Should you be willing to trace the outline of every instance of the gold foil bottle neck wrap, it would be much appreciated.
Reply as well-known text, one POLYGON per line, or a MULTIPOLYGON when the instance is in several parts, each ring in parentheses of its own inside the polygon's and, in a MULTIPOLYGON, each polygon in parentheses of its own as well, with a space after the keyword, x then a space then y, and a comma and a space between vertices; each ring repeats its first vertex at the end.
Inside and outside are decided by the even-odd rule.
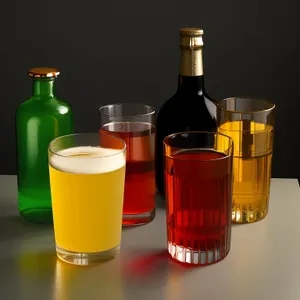
POLYGON ((180 31, 180 47, 181 51, 180 66, 180 75, 185 76, 199 76, 203 75, 203 64, 202 57, 203 39, 202 37, 204 33, 202 29, 196 28, 181 28, 180 31))
POLYGON ((56 78, 60 73, 60 71, 56 68, 41 67, 39 68, 34 68, 29 70, 28 72, 28 76, 34 78, 56 78))

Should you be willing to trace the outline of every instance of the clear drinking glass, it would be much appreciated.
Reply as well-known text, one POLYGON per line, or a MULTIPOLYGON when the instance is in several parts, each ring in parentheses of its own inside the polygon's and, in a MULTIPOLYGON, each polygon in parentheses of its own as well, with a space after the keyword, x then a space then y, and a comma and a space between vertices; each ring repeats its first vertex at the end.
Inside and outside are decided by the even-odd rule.
POLYGON ((123 224, 128 226, 144 224, 150 222, 155 216, 155 196, 156 192, 155 179, 155 109, 148 105, 133 103, 123 103, 121 104, 112 104, 103 106, 99 109, 100 119, 100 134, 105 133, 121 138, 125 141, 127 148, 125 187, 123 214, 123 224))
POLYGON ((266 100, 244 97, 242 98, 236 97, 222 100, 218 103, 217 112, 218 132, 225 134, 231 137, 234 142, 233 175, 233 204, 232 221, 239 223, 247 223, 259 221, 265 217, 268 212, 270 188, 272 158, 275 120, 275 104, 266 100))
POLYGON ((226 257, 230 250, 231 236, 232 190, 232 165, 233 143, 231 138, 222 134, 196 131, 171 134, 164 139, 164 161, 165 187, 167 207, 167 226, 168 248, 169 253, 172 257, 180 262, 199 265, 205 265, 217 262, 226 257))
POLYGON ((119 253, 122 223, 122 213, 126 159, 126 145, 122 140, 112 136, 86 133, 87 134, 73 134, 60 137, 55 139, 50 143, 48 152, 49 156, 49 167, 53 217, 57 256, 67 262, 80 265, 87 265, 111 259, 119 253))

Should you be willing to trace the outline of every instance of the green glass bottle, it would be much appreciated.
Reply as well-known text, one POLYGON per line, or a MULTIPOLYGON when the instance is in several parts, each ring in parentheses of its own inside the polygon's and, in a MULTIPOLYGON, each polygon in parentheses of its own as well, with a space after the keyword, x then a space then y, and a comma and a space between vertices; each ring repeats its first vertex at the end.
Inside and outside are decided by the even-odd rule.
POLYGON ((33 94, 31 98, 20 105, 16 111, 16 131, 17 149, 18 171, 18 206, 20 215, 27 221, 33 223, 52 223, 52 213, 50 187, 48 165, 48 145, 56 137, 74 132, 73 125, 73 114, 69 105, 63 101, 56 98, 54 87, 56 78, 59 74, 59 70, 52 68, 36 68, 31 70, 27 73, 33 80, 33 94))

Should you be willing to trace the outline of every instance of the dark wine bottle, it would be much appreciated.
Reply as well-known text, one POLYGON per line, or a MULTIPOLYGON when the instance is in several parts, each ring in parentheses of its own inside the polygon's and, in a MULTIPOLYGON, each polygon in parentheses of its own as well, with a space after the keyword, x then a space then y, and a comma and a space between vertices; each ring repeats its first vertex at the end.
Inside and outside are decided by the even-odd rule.
POLYGON ((163 164, 164 160, 163 145, 163 140, 167 135, 178 132, 193 131, 216 131, 216 101, 211 98, 206 92, 204 86, 203 63, 202 57, 203 43, 203 30, 196 28, 184 28, 180 30, 180 69, 178 79, 178 85, 176 93, 168 101, 164 103, 159 112, 157 117, 156 138, 156 185, 159 192, 164 195, 164 168, 163 164))

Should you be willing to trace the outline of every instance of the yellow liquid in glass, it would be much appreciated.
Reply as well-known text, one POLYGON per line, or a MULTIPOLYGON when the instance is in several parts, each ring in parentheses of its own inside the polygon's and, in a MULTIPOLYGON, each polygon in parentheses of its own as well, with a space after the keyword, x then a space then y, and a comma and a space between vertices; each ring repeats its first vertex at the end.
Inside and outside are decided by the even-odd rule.
POLYGON ((232 220, 239 223, 245 223, 259 221, 267 215, 268 211, 271 173, 273 138, 273 127, 268 125, 246 120, 240 121, 227 122, 219 126, 218 132, 228 135, 233 139, 234 143, 233 174, 233 203, 232 220))
POLYGON ((53 214, 56 245, 65 250, 83 253, 96 252, 100 252, 108 250, 118 246, 121 239, 122 216, 126 157, 125 153, 118 150, 93 147, 77 147, 60 151, 58 154, 65 156, 53 155, 50 159, 50 177, 53 214))

